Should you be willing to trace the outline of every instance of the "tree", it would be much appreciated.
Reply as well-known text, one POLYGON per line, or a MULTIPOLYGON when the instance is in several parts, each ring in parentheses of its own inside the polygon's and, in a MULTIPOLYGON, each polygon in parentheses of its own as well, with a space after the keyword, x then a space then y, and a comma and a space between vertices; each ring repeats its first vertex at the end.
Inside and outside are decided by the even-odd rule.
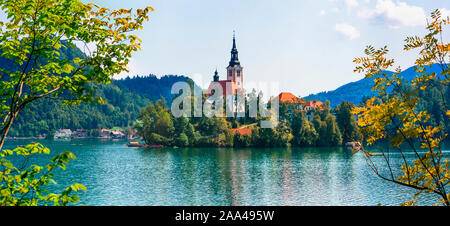
POLYGON ((200 121, 198 126, 198 130, 201 131, 202 135, 207 136, 217 136, 222 134, 226 134, 229 132, 230 124, 231 123, 227 122, 225 118, 221 117, 210 117, 212 118, 206 117, 202 117, 200 121))
POLYGON ((181 133, 178 137, 175 138, 175 142, 174 142, 176 146, 181 147, 185 147, 189 145, 189 139, 185 133, 181 133))
MULTIPOLYGON (((405 51, 419 49, 419 56, 415 62, 415 70, 418 75, 410 82, 404 80, 400 74, 402 70, 398 67, 393 74, 385 71, 393 66, 395 61, 386 57, 388 51, 387 47, 376 50, 373 46, 368 46, 365 51, 366 57, 360 57, 353 60, 357 65, 355 72, 365 73, 366 78, 373 78, 375 82, 373 89, 378 92, 379 96, 387 96, 380 103, 376 103, 376 98, 368 99, 365 105, 354 109, 353 113, 358 115, 358 125, 368 145, 374 145, 381 154, 380 158, 385 162, 388 170, 387 175, 379 170, 376 158, 379 156, 365 150, 363 146, 359 147, 364 154, 368 164, 376 175, 385 180, 418 190, 413 199, 404 205, 413 205, 417 203, 417 197, 424 192, 438 195, 441 204, 450 206, 450 196, 446 190, 450 182, 449 169, 449 162, 442 152, 440 143, 446 136, 441 132, 442 127, 430 125, 430 113, 426 110, 419 110, 418 105, 421 91, 433 88, 431 81, 435 81, 437 86, 448 86, 450 70, 446 61, 450 48, 450 44, 442 41, 442 33, 445 26, 449 24, 449 18, 442 20, 440 12, 437 10, 431 14, 431 23, 427 25, 428 34, 423 37, 408 37, 404 47, 405 51), (404 160, 400 168, 395 168, 389 157, 389 152, 378 143, 387 139, 404 160), (408 161, 405 156, 404 142, 413 152, 415 157, 414 161, 408 161), (441 69, 440 73, 429 73, 426 66, 430 66, 435 64, 441 69), (393 86, 397 93, 389 95, 387 90, 393 86)), ((444 93, 440 93, 443 104, 447 110, 445 117, 450 116, 444 93)))
POLYGON ((175 133, 178 135, 187 131, 190 123, 188 118, 183 116, 182 117, 176 118, 174 118, 174 126, 176 129, 175 133))
POLYGON ((318 134, 318 137, 316 145, 319 146, 338 146, 342 144, 342 136, 340 131, 338 127, 334 116, 330 114, 330 110, 327 106, 323 111, 318 109, 314 110, 314 116, 312 122, 313 125, 318 134))
POLYGON ((327 127, 325 138, 326 136, 329 140, 329 146, 338 146, 342 145, 342 137, 341 133, 337 124, 334 116, 330 114, 328 114, 325 119, 326 125, 326 129, 327 127))
POLYGON ((356 107, 351 103, 347 101, 344 101, 336 107, 335 111, 336 115, 336 120, 337 122, 342 135, 343 142, 344 144, 348 142, 359 141, 361 140, 361 135, 359 132, 359 130, 353 114, 351 113, 353 108, 356 107))
POLYGON ((249 135, 242 135, 238 132, 234 134, 234 138, 233 140, 234 142, 233 147, 250 147, 252 145, 251 140, 251 136, 249 135))
POLYGON ((315 145, 318 138, 318 134, 314 128, 314 127, 307 119, 304 111, 295 111, 292 119, 291 126, 293 133, 294 137, 292 141, 293 145, 298 146, 313 146, 315 145))
MULTIPOLYGON (((0 149, 2 153, 0 161, 1 165, 0 178, 0 204, 5 205, 38 205, 48 201, 64 205, 78 201, 75 197, 69 198, 71 191, 78 191, 81 187, 75 184, 59 195, 54 194, 44 195, 45 191, 40 188, 52 181, 42 177, 38 181, 34 179, 44 168, 37 166, 15 168, 7 158, 14 154, 24 156, 27 160, 31 154, 48 153, 48 149, 38 144, 34 144, 12 150, 3 150, 3 146, 7 136, 18 114, 30 104, 42 98, 57 98, 62 99, 64 104, 70 106, 84 102, 93 103, 104 103, 103 99, 94 97, 93 92, 96 85, 111 82, 111 76, 127 70, 128 60, 133 52, 140 49, 141 40, 135 35, 130 33, 142 28, 143 21, 148 19, 148 14, 153 8, 138 9, 135 13, 127 9, 113 10, 100 7, 94 4, 84 4, 76 0, 0 0, 0 6, 7 17, 7 21, 0 21, 0 56, 10 63, 8 68, 0 68, 0 149), (61 55, 62 50, 68 48, 74 48, 75 44, 84 45, 88 54, 82 59, 77 57, 69 61, 66 56, 61 55), (94 44, 97 48, 90 50, 88 44, 94 44), (23 180, 28 177, 33 180, 23 180)), ((49 176, 51 171, 57 166, 64 168, 70 159, 74 158, 73 154, 64 153, 55 157, 47 168, 45 175, 49 176)))
POLYGON ((294 138, 291 132, 291 129, 288 125, 287 120, 281 120, 275 128, 255 128, 252 132, 254 139, 253 143, 257 146, 266 147, 285 147, 290 145, 290 141, 294 138))
POLYGON ((141 135, 147 144, 156 144, 169 145, 172 136, 175 130, 171 114, 167 108, 165 100, 161 99, 154 104, 150 104, 150 105, 143 109, 139 116, 139 123, 135 126, 139 135, 141 135))
POLYGON ((186 128, 185 133, 187 136, 189 141, 189 145, 193 145, 198 141, 199 137, 199 133, 196 131, 195 130, 194 126, 190 123, 189 123, 186 128))

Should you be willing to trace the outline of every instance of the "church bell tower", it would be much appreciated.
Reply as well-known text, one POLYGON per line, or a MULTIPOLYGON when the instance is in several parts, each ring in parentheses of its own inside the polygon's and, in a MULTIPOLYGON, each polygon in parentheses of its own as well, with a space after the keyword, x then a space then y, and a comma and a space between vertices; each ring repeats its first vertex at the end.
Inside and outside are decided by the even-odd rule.
POLYGON ((235 34, 233 34, 233 44, 231 52, 231 58, 229 64, 227 68, 227 80, 232 81, 238 88, 243 89, 243 68, 240 63, 238 56, 238 51, 236 45, 236 41, 235 34))

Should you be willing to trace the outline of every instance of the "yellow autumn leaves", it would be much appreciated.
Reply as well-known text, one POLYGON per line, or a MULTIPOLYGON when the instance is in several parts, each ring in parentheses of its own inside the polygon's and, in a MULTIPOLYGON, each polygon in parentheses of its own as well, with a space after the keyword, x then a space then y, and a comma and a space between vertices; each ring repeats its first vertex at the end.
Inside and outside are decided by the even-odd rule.
MULTIPOLYGON (((450 205, 450 199, 446 189, 450 182, 449 171, 449 161, 442 153, 440 143, 448 135, 443 133, 442 128, 430 122, 430 114, 425 110, 418 110, 419 92, 431 88, 430 84, 444 87, 448 85, 450 72, 447 62, 450 44, 445 44, 441 36, 444 26, 449 25, 449 18, 443 19, 438 10, 431 14, 432 21, 427 27, 429 33, 422 38, 417 36, 405 38, 405 51, 419 49, 419 56, 415 62, 416 77, 410 82, 405 81, 401 75, 402 70, 396 67, 395 72, 387 71, 394 66, 395 61, 386 57, 388 50, 386 46, 377 50, 369 45, 365 50, 366 56, 355 58, 356 67, 354 72, 365 73, 365 78, 374 80, 373 90, 378 92, 380 98, 375 97, 368 100, 361 106, 354 108, 352 112, 358 118, 357 122, 368 146, 375 144, 386 164, 389 174, 385 175, 380 172, 375 163, 373 154, 361 148, 369 165, 376 174, 385 180, 417 189, 418 192, 412 201, 405 203, 405 205, 417 205, 417 198, 422 192, 437 194, 444 205, 450 205), (387 151, 376 143, 380 141, 386 141, 400 153, 404 162, 399 170, 403 173, 396 176, 394 172, 399 171, 392 168, 387 151), (407 143, 407 149, 412 150, 416 159, 410 162, 405 157, 403 143, 407 143), (433 65, 441 69, 440 73, 426 71, 433 65)), ((444 93, 442 94, 443 104, 447 106, 444 93)), ((450 110, 446 109, 446 117, 450 117, 450 110)))

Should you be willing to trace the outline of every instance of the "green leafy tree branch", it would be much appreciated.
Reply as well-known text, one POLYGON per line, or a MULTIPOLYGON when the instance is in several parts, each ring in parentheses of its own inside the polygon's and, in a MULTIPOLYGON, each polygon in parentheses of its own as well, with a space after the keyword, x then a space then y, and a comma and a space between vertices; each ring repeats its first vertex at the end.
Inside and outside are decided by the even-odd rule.
MULTIPOLYGON (((33 166, 17 168, 7 159, 13 155, 28 156, 32 154, 49 154, 49 150, 37 143, 11 150, 4 150, 3 147, 9 131, 19 113, 32 102, 44 98, 62 99, 64 104, 71 106, 82 103, 106 103, 103 99, 93 96, 96 85, 111 83, 111 77, 124 71, 128 71, 127 65, 132 53, 140 49, 141 41, 134 33, 142 28, 144 21, 149 19, 148 14, 154 9, 150 7, 135 10, 129 9, 112 10, 92 4, 84 4, 77 0, 0 0, 0 7, 6 15, 7 21, 0 21, 0 56, 10 62, 10 67, 0 69, 0 149, 2 153, 1 160, 0 205, 37 205, 51 201, 56 205, 66 205, 77 201, 79 197, 71 195, 71 191, 85 190, 84 186, 77 184, 72 185, 60 194, 48 194, 42 187, 50 184, 54 167, 65 168, 67 163, 76 157, 71 153, 65 152, 58 155, 45 167, 33 166), (69 59, 61 57, 60 50, 64 48, 75 48, 76 44, 85 46, 86 55, 83 59, 79 58, 69 59), (91 50, 89 46, 96 46, 91 50)), ((29 162, 27 157, 24 166, 29 162)))

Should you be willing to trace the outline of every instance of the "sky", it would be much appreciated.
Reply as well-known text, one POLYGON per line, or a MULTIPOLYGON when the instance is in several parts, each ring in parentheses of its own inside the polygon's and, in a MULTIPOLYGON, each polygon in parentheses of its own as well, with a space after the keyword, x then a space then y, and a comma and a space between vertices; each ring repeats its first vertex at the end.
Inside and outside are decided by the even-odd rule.
MULTIPOLYGON (((305 96, 317 92, 333 90, 344 84, 362 79, 364 75, 353 72, 355 65, 352 61, 356 57, 363 56, 363 51, 368 44, 378 48, 387 45, 391 51, 389 56, 395 58, 398 65, 405 69, 413 65, 417 52, 412 51, 408 52, 403 51, 404 39, 408 36, 425 34, 426 19, 434 9, 441 9, 444 15, 450 15, 450 0, 268 0, 100 0, 92 0, 98 5, 114 9, 123 8, 142 8, 151 5, 155 10, 150 16, 150 20, 144 24, 144 29, 137 34, 143 41, 142 50, 134 54, 129 64, 130 72, 121 74, 115 78, 130 76, 154 74, 159 77, 167 74, 185 75, 195 79, 204 89, 209 84, 217 67, 221 79, 225 79, 232 45, 233 30, 235 30, 239 58, 244 69, 244 85, 257 82, 277 82, 282 91, 291 92, 298 96, 305 96)), ((449 40, 450 36, 445 34, 444 39, 449 40)))

